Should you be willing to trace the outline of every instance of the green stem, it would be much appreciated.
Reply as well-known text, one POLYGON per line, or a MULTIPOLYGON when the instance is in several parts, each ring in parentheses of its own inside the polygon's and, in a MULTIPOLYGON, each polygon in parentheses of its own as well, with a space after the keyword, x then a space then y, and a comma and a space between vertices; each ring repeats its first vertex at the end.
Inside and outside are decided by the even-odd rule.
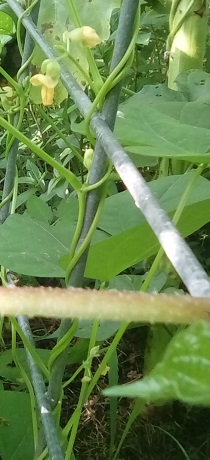
POLYGON ((87 366, 85 367, 84 376, 80 393, 78 404, 76 409, 74 413, 74 418, 75 417, 67 449, 66 454, 65 460, 71 460, 71 455, 72 457, 74 444, 76 438, 78 427, 81 416, 84 402, 85 404, 87 390, 88 386, 88 379, 86 382, 85 378, 89 379, 91 372, 92 359, 91 356, 91 351, 95 346, 96 343, 99 324, 99 320, 95 320, 93 324, 91 335, 89 343, 88 353, 86 362, 87 366))
POLYGON ((49 360, 48 365, 49 372, 51 372, 52 367, 54 363, 57 358, 62 352, 64 350, 69 346, 69 344, 75 335, 76 329, 77 331, 79 321, 77 320, 75 321, 74 321, 71 327, 67 332, 59 341, 54 347, 52 350, 49 360))
POLYGON ((83 224, 85 209, 86 198, 86 194, 82 193, 79 190, 78 195, 79 210, 78 215, 76 229, 74 233, 74 235, 71 244, 69 257, 72 259, 75 253, 75 252, 79 237, 80 237, 81 231, 83 224))
POLYGON ((105 183, 108 179, 109 178, 113 167, 111 162, 110 161, 107 170, 107 172, 105 174, 100 180, 95 183, 91 185, 86 185, 84 184, 82 188, 82 192, 85 193, 86 193, 99 187, 105 183))
POLYGON ((22 340, 25 347, 30 353, 32 357, 43 373, 48 380, 49 378, 49 372, 47 368, 46 368, 38 354, 32 345, 23 332, 16 319, 17 318, 11 317, 10 316, 10 320, 13 326, 16 330, 21 339, 22 340))
POLYGON ((73 173, 65 168, 49 155, 42 149, 36 145, 31 141, 23 134, 19 131, 2 117, 0 115, 0 124, 3 128, 7 130, 16 138, 25 145, 36 154, 43 160, 54 168, 59 172, 61 176, 65 178, 72 187, 76 190, 80 190, 82 186, 82 184, 81 183, 73 173))
POLYGON ((16 209, 16 205, 18 192, 18 171, 16 167, 16 173, 14 181, 13 194, 13 196, 11 206, 11 210, 10 214, 14 214, 16 209))
MULTIPOLYGON (((73 57, 70 52, 65 50, 65 48, 63 48, 63 49, 65 53, 62 57, 62 55, 58 58, 60 59, 64 59, 65 57, 69 58, 78 69, 84 77, 85 80, 93 91, 94 91, 94 85, 91 79, 88 74, 79 63, 78 60, 73 57)), ((61 49, 60 45, 58 50, 58 52, 60 48, 61 49)))
MULTIPOLYGON (((70 261, 68 265, 66 270, 65 281, 67 286, 68 286, 71 273, 72 270, 82 255, 88 247, 90 243, 97 226, 99 218, 100 218, 106 196, 106 187, 104 187, 98 207, 97 211, 94 218, 89 230, 84 240, 70 261)), ((85 208, 82 211, 84 216, 84 214, 85 208)))
POLYGON ((132 59, 132 55, 136 40, 139 28, 139 12, 137 13, 136 23, 135 30, 129 45, 123 57, 119 63, 110 74, 107 79, 104 83, 93 102, 91 107, 85 118, 85 128, 87 137, 90 139, 91 143, 95 144, 95 140, 92 135, 90 131, 90 121, 93 114, 99 105, 101 106, 107 94, 113 87, 116 84, 124 77, 126 71, 130 66, 132 59))
POLYGON ((141 400, 138 399, 135 403, 135 404, 131 413, 129 417, 128 421, 124 430, 121 438, 114 456, 113 459, 113 460, 117 460, 120 450, 123 444, 125 439, 127 436, 132 425, 141 412, 145 406, 145 402, 141 400))
POLYGON ((13 188, 8 195, 7 196, 7 197, 2 200, 0 204, 0 209, 9 201, 13 194, 13 188))
POLYGON ((31 407, 32 425, 34 441, 34 448, 36 449, 38 438, 38 426, 36 412, 36 401, 33 389, 33 387, 30 380, 21 363, 18 357, 16 349, 16 330, 13 324, 12 327, 12 351, 13 359, 16 365, 20 372, 28 390, 29 394, 31 407))
POLYGON ((18 18, 16 29, 16 34, 19 51, 22 56, 23 52, 23 49, 21 39, 21 32, 22 20, 26 15, 30 15, 29 14, 34 7, 40 0, 34 0, 26 9, 22 15, 18 18))
MULTIPOLYGON (((201 164, 194 173, 188 183, 182 196, 180 201, 173 218, 172 221, 176 227, 185 207, 197 179, 201 174, 204 167, 204 166, 205 165, 201 164)), ((154 260, 145 280, 142 285, 140 291, 145 292, 146 292, 152 280, 160 265, 160 262, 164 254, 164 251, 161 246, 154 260)))
POLYGON ((79 152, 77 149, 68 139, 56 125, 53 120, 51 116, 50 116, 43 110, 41 106, 38 105, 37 108, 43 119, 45 119, 50 125, 53 129, 58 135, 65 143, 68 148, 71 149, 71 150, 81 163, 83 163, 83 157, 79 152))
MULTIPOLYGON (((103 84, 103 81, 101 76, 99 72, 94 59, 92 53, 90 49, 84 47, 84 52, 85 52, 89 67, 93 79, 92 86, 93 84, 95 94, 99 93, 98 92, 101 88, 103 84)), ((81 28, 83 24, 82 23, 79 16, 77 9, 76 9, 74 0, 67 0, 70 16, 74 23, 76 27, 81 28)))
POLYGON ((86 398, 88 399, 90 395, 95 387, 105 368, 113 353, 117 348, 117 347, 127 328, 129 323, 125 322, 123 322, 116 334, 106 353, 103 358, 97 370, 92 378, 90 383, 89 384, 87 393, 86 398))
MULTIPOLYGON (((127 328, 129 323, 128 324, 127 322, 122 324, 120 328, 117 332, 105 355, 104 356, 97 370, 91 380, 88 386, 86 393, 85 401, 84 402, 88 400, 89 397, 96 385, 112 355, 116 349, 121 339, 127 328)), ((76 416, 74 412, 62 432, 65 437, 67 437, 69 432, 74 424, 76 416)))

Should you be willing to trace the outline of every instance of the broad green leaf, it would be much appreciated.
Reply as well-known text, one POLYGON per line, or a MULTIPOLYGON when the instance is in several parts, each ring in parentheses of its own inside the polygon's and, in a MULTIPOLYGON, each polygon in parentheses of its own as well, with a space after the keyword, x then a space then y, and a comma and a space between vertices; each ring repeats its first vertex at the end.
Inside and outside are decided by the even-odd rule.
POLYGON ((129 156, 132 161, 137 168, 141 168, 158 166, 158 158, 153 156, 146 156, 133 153, 132 154, 129 150, 129 156))
POLYGON ((72 221, 77 222, 78 214, 78 202, 77 197, 72 196, 72 197, 69 198, 65 200, 61 200, 61 201, 58 206, 56 212, 55 210, 56 216, 60 219, 66 219, 68 222, 69 220, 72 221))
MULTIPOLYGON (((106 199, 102 215, 99 222, 98 227, 102 230, 112 235, 117 234, 125 230, 141 224, 145 222, 145 219, 142 213, 140 213, 128 191, 125 191, 114 195, 106 199)), ((192 172, 179 176, 173 176, 163 177, 147 183, 153 193, 159 200, 166 212, 169 212, 176 209, 184 192, 190 181, 194 172, 192 172)), ((210 184, 208 180, 202 177, 199 177, 196 182, 186 204, 188 206, 193 204, 210 198, 210 184)))
MULTIPOLYGON (((114 278, 109 282, 108 289, 112 289, 120 291, 139 291, 143 282, 145 278, 145 275, 137 275, 125 274, 123 275, 119 275, 114 278)), ((147 291, 148 292, 152 293, 153 292, 157 293, 161 291, 167 280, 167 276, 165 273, 161 272, 157 272, 154 276, 147 291)))
MULTIPOLYGON (((96 30, 99 35, 103 40, 107 40, 109 38, 110 30, 110 19, 113 9, 120 7, 120 0, 107 0, 105 3, 100 0, 76 0, 75 6, 82 25, 90 26, 96 30)), ((70 11, 68 8, 68 2, 65 0, 42 0, 40 10, 39 23, 45 33, 49 28, 55 37, 57 34, 57 40, 61 39, 62 33, 66 30, 68 24, 68 31, 73 29, 78 26, 74 24, 73 19, 70 15, 70 11)))
MULTIPOLYGON (((161 105, 165 102, 181 102, 186 101, 186 98, 181 92, 170 89, 168 87, 166 84, 157 84, 155 85, 145 85, 142 89, 142 90, 138 92, 130 98, 127 102, 129 102, 134 96, 134 98, 138 98, 139 102, 144 103, 150 103, 155 104, 159 103, 161 105)), ((119 106, 119 110, 124 107, 124 103, 123 103, 119 106)))
MULTIPOLYGON (((190 103, 182 93, 170 90, 163 85, 155 85, 153 86, 146 86, 143 90, 136 94, 120 105, 115 130, 116 135, 128 152, 146 156, 178 158, 196 162, 210 162, 209 144, 210 138, 210 132, 208 120, 210 115, 210 103, 205 99, 204 95, 195 97, 190 103)), ((210 84, 210 79, 206 77, 208 84, 204 85, 206 95, 210 84)), ((196 89, 199 84, 195 82, 196 89)))
MULTIPOLYGON (((59 259, 68 251, 68 247, 62 242, 63 236, 60 229, 58 238, 56 234, 56 228, 45 223, 37 221, 26 216, 16 214, 9 217, 0 228, 0 263, 12 270, 26 275, 56 277, 64 277, 64 272, 59 263, 59 259)), ((69 224, 68 231, 69 245, 71 238, 73 232, 69 224)), ((68 236, 65 233, 65 238, 68 236)))
POLYGON ((163 400, 178 399, 189 404, 210 406, 210 394, 209 390, 210 382, 210 349, 209 345, 210 337, 210 324, 206 322, 199 322, 174 336, 169 345, 165 353, 161 362, 155 366, 154 370, 140 381, 127 385, 117 386, 104 391, 107 396, 126 396, 134 398, 141 398, 148 403, 163 400))
MULTIPOLYGON (((121 324, 119 321, 110 321, 106 320, 108 321, 102 321, 100 322, 97 334, 97 341, 102 341, 106 340, 112 336, 114 335, 114 334, 119 328, 121 324)), ((76 337, 85 338, 90 338, 91 336, 92 331, 93 321, 85 320, 81 320, 79 323, 78 328, 75 334, 76 337)))
MULTIPOLYGON (((91 278, 95 278, 103 280, 109 280, 127 268, 151 256, 157 252, 159 245, 156 237, 143 216, 138 210, 128 192, 126 191, 107 199, 102 217, 99 223, 100 228, 113 236, 101 242, 92 245, 89 253, 85 275, 91 278)), ((207 223, 210 219, 209 207, 210 205, 210 183, 205 179, 200 177, 196 183, 194 189, 182 214, 177 227, 184 237, 192 233, 207 223)), ((192 173, 181 176, 172 176, 165 178, 158 179, 150 184, 151 189, 159 199, 162 206, 172 218, 192 173)))
POLYGON ((0 391, 0 454, 2 460, 21 460, 32 459, 34 455, 33 435, 31 417, 31 408, 29 395, 25 393, 14 391, 0 391))
POLYGON ((144 279, 144 276, 138 275, 129 275, 125 274, 127 275, 119 275, 112 279, 109 283, 109 290, 113 290, 124 291, 124 290, 129 291, 139 291, 141 286, 144 279))
MULTIPOLYGON (((98 226, 100 230, 96 231, 90 250, 85 276, 108 281, 125 269, 155 254, 159 246, 156 238, 143 216, 136 207, 127 191, 109 197, 106 201, 104 211, 98 226)), ((27 275, 45 277, 65 277, 65 263, 63 269, 60 263, 60 259, 65 258, 68 253, 75 228, 76 209, 75 203, 70 200, 67 207, 60 208, 59 212, 62 217, 65 211, 70 219, 63 218, 54 225, 32 219, 24 215, 11 215, 0 228, 0 263, 12 270, 27 275)), ((201 176, 197 181, 179 222, 178 228, 185 237, 207 223, 210 219, 209 211, 210 207, 210 182, 201 176)), ((172 218, 177 206, 193 172, 181 176, 172 176, 159 179, 150 183, 150 187, 172 218)))
POLYGON ((36 193, 36 188, 34 187, 30 187, 32 188, 27 188, 29 189, 21 193, 17 196, 16 204, 16 208, 14 209, 18 209, 22 204, 26 203, 27 200, 36 193))
POLYGON ((179 89, 188 101, 201 101, 205 103, 205 104, 210 102, 210 76, 208 73, 198 69, 187 71, 178 76, 176 81, 179 89))
POLYGON ((52 218, 53 214, 49 205, 46 203, 40 198, 35 195, 33 195, 27 200, 26 209, 27 207, 27 212, 31 217, 36 219, 42 222, 49 222, 52 218))

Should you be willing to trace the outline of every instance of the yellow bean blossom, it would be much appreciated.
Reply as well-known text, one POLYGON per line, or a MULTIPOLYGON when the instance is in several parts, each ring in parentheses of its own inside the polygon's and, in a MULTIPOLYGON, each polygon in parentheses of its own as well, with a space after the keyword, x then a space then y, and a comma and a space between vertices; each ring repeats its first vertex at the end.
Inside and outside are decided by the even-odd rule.
POLYGON ((102 42, 101 38, 99 36, 96 31, 92 27, 88 26, 84 26, 80 28, 77 28, 69 32, 65 31, 63 35, 63 40, 66 44, 69 41, 73 43, 78 43, 85 47, 90 48, 94 48, 94 47, 102 42))
POLYGON ((44 61, 43 62, 41 68, 42 73, 36 74, 35 75, 31 77, 30 81, 33 86, 41 86, 41 94, 42 102, 44 106, 48 106, 53 104, 55 87, 56 87, 59 81, 60 73, 60 67, 56 60, 48 59, 44 61))

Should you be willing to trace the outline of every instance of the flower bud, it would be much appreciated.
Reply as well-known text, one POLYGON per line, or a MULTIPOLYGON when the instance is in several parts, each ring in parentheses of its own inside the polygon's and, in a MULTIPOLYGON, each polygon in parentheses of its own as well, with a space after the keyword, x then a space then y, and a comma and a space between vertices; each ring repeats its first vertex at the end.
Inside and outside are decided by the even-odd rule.
POLYGON ((41 67, 41 71, 44 75, 45 74, 53 79, 59 79, 60 75, 60 66, 58 62, 54 59, 47 59, 43 61, 41 67))
POLYGON ((89 170, 92 164, 93 158, 93 149, 89 148, 90 149, 85 149, 84 157, 83 162, 83 163, 87 170, 89 170))
POLYGON ((63 39, 64 43, 68 43, 68 40, 72 42, 73 43, 78 43, 85 47, 89 48, 93 48, 97 45, 101 43, 102 41, 96 31, 92 27, 86 26, 82 26, 84 27, 74 29, 71 32, 65 31, 63 35, 63 39))

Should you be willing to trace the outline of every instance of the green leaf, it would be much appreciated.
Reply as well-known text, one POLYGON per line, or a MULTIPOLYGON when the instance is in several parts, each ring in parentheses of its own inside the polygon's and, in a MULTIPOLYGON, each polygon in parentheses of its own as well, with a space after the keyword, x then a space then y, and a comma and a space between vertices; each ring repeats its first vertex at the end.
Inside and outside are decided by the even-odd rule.
MULTIPOLYGON (((106 200, 103 214, 98 225, 100 231, 96 234, 90 249, 85 276, 96 279, 109 280, 127 268, 149 257, 157 252, 159 244, 153 232, 143 216, 136 207, 128 191, 111 196, 106 200), (145 244, 140 244, 141 240, 145 244)), ((68 213, 69 221, 64 217, 54 225, 50 225, 23 215, 11 215, 0 228, 0 263, 13 271, 31 276, 64 277, 65 271, 60 264, 60 259, 68 253, 75 228, 75 221, 76 213, 75 202, 70 200, 68 213)), ((210 190, 210 182, 200 176, 197 182, 179 221, 178 228, 185 237, 209 222, 210 190)), ((159 199, 166 212, 172 217, 193 172, 180 176, 172 176, 159 179, 150 183, 151 189, 159 199)), ((62 217, 67 208, 60 208, 59 213, 62 217)))
MULTIPOLYGON (((146 156, 176 158, 201 163, 199 162, 210 163, 210 158, 209 148, 210 142, 210 131, 208 122, 210 115, 210 104, 202 97, 196 99, 191 102, 183 100, 183 95, 169 90, 160 85, 147 87, 127 100, 119 106, 119 115, 116 123, 115 134, 127 151, 127 152, 146 156)), ((208 85, 210 85, 210 79, 208 78, 208 85)))
MULTIPOLYGON (((121 322, 117 321, 105 321, 105 320, 100 322, 97 334, 97 341, 102 341, 106 340, 112 336, 113 336, 116 331, 120 328, 121 324, 121 322)), ((92 333, 92 331, 93 321, 85 320, 80 320, 79 323, 78 328, 75 334, 76 337, 85 338, 90 338, 92 333)))
MULTIPOLYGON (((110 19, 113 9, 120 7, 120 0, 107 0, 105 3, 100 0, 78 0, 75 4, 82 25, 87 25, 95 29, 102 40, 108 40, 110 33, 110 19)), ((56 42, 58 42, 58 38, 62 37, 63 32, 67 29, 67 20, 68 22, 68 31, 78 26, 74 24, 72 17, 69 17, 68 9, 66 0, 58 0, 49 1, 43 0, 41 4, 39 19, 39 24, 45 32, 51 28, 51 34, 57 38, 56 42)))
POLYGON ((129 275, 125 274, 127 275, 119 275, 112 279, 109 283, 109 289, 121 291, 126 291, 124 290, 131 291, 139 291, 141 286, 144 279, 144 276, 138 275, 129 275))
MULTIPOLYGON (((85 276, 103 280, 109 280, 125 269, 151 256, 157 252, 159 245, 157 238, 143 216, 136 207, 129 193, 126 191, 119 194, 109 197, 106 201, 103 214, 99 223, 98 227, 113 236, 103 241, 91 245, 86 268, 85 276)), ((177 226, 183 236, 189 235, 204 225, 209 221, 210 191, 210 183, 205 178, 200 177, 196 183, 193 191, 182 214, 177 226)), ((182 176, 170 176, 165 178, 161 178, 148 184, 170 217, 173 216, 183 193, 193 172, 182 176)))
MULTIPOLYGON (((8 380, 17 384, 20 379, 23 384, 21 373, 19 369, 14 365, 13 354, 12 350, 10 349, 3 352, 0 357, 0 376, 8 380)), ((30 378, 30 372, 27 359, 26 352, 24 348, 17 348, 16 353, 18 360, 21 366, 25 371, 30 378)), ((36 351, 43 363, 47 366, 50 354, 50 350, 36 348, 36 351)))
POLYGON ((1 36, 8 35, 12 36, 11 35, 13 34, 15 30, 14 23, 16 20, 16 16, 12 11, 10 8, 5 5, 1 5, 0 10, 0 41, 2 44, 1 36))
POLYGON ((29 395, 25 393, 6 391, 0 391, 0 453, 2 460, 21 460, 32 459, 34 454, 33 435, 31 417, 31 408, 29 395))
POLYGON ((178 76, 176 80, 178 88, 186 98, 189 101, 201 101, 206 104, 210 102, 210 76, 208 73, 198 69, 187 71, 178 76))
MULTIPOLYGON (((43 222, 40 222, 23 215, 14 214, 7 219, 0 229, 0 263, 14 271, 27 275, 46 277, 62 277, 65 275, 63 270, 59 265, 59 260, 68 250, 68 246, 62 243, 63 236, 59 228, 59 239, 56 235, 57 231, 56 227, 51 226, 43 222)), ((72 233, 69 225, 68 238, 70 243, 72 233)))
POLYGON ((80 364, 85 361, 87 357, 89 344, 89 340, 80 338, 74 345, 69 347, 68 354, 68 364, 80 364))
POLYGON ((144 373, 147 374, 152 370, 157 363, 161 360, 166 348, 175 332, 177 331, 177 327, 173 325, 167 325, 158 324, 153 325, 155 326, 150 326, 147 337, 146 343, 146 347, 144 355, 144 373))
POLYGON ((104 391, 105 396, 125 396, 134 398, 138 397, 149 403, 162 400, 178 399, 189 404, 210 406, 210 394, 209 390, 210 382, 210 349, 209 345, 210 337, 210 324, 206 322, 199 322, 174 336, 169 345, 164 355, 162 362, 156 365, 156 366, 149 376, 145 377, 140 381, 127 385, 113 387, 104 391))
POLYGON ((7 31, 8 34, 14 33, 14 24, 18 23, 17 22, 17 17, 13 10, 11 9, 9 5, 5 4, 1 5, 0 6, 0 23, 1 29, 7 31))
POLYGON ((52 219, 53 215, 50 206, 45 203, 41 198, 34 195, 27 200, 26 208, 28 213, 31 217, 36 219, 42 222, 48 222, 52 219))

